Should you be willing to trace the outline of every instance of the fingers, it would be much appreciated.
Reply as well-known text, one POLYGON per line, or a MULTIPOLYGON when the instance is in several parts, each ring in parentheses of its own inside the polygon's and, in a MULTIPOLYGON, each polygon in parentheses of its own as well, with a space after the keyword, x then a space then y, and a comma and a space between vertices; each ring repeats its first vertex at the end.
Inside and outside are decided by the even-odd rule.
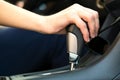
POLYGON ((89 30, 88 32, 87 26, 85 22, 79 18, 80 17, 76 15, 75 17, 74 15, 74 21, 76 22, 73 22, 77 25, 75 26, 78 26, 82 34, 85 41, 88 42, 90 41, 89 34, 89 30))
POLYGON ((98 31, 99 27, 99 21, 98 12, 95 11, 91 9, 87 8, 84 7, 77 4, 74 4, 73 7, 74 11, 76 11, 76 14, 74 13, 73 16, 74 14, 74 18, 73 20, 75 21, 73 21, 80 29, 83 35, 85 41, 87 42, 91 39, 88 38, 93 38, 97 36, 98 31), (77 15, 76 17, 75 15, 76 15, 77 15))
POLYGON ((98 12, 88 8, 86 8, 86 12, 87 10, 91 15, 92 16, 94 17, 90 19, 92 19, 94 20, 90 23, 88 24, 93 24, 94 27, 90 26, 91 29, 90 30, 91 36, 93 36, 94 39, 94 33, 95 35, 96 37, 99 29, 99 17, 98 12), (92 32, 93 31, 95 31, 95 33, 92 32), (92 29, 93 27, 93 30, 91 30, 92 29), (93 35, 91 34, 93 33, 93 35))
POLYGON ((78 14, 80 17, 81 18, 86 22, 87 22, 88 28, 89 28, 90 36, 91 38, 95 38, 93 37, 97 36, 97 34, 99 26, 98 13, 95 11, 88 8, 82 7, 82 10, 80 10, 79 9, 78 14))

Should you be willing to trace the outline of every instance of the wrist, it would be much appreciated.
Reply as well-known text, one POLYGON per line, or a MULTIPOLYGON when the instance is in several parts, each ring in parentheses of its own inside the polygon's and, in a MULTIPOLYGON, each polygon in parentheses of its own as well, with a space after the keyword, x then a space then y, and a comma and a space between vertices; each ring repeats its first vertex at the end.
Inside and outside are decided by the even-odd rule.
POLYGON ((39 15, 36 20, 36 24, 35 22, 34 27, 37 27, 35 28, 36 30, 35 31, 42 33, 48 34, 52 34, 56 32, 55 26, 56 24, 55 20, 56 22, 55 18, 54 20, 52 16, 41 16, 39 15))
POLYGON ((48 24, 49 22, 52 26, 54 33, 59 33, 64 32, 64 28, 69 24, 69 20, 68 22, 69 19, 67 19, 67 14, 65 12, 61 11, 62 12, 59 12, 53 15, 49 16, 48 17, 47 21, 48 19, 48 24))

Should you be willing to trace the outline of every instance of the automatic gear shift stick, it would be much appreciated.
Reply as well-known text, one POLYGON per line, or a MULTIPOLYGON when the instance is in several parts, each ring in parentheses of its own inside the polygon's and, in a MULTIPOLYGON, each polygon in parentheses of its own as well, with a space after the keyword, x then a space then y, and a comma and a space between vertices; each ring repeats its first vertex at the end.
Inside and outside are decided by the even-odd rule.
POLYGON ((83 46, 84 42, 82 35, 80 31, 76 26, 77 25, 70 25, 69 27, 68 25, 67 32, 68 30, 67 41, 67 47, 69 55, 69 61, 71 65, 71 69, 69 70, 74 70, 75 69, 75 65, 78 64, 78 59, 80 58, 83 46))

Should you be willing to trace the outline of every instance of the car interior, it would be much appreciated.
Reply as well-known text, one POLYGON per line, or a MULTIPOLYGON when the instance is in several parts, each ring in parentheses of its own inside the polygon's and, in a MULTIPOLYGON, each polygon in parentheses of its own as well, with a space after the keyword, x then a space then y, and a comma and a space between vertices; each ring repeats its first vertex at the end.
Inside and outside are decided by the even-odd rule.
POLYGON ((98 36, 93 39, 88 43, 86 43, 83 39, 82 35, 78 28, 73 24, 69 25, 66 30, 67 30, 67 49, 69 56, 69 60, 70 64, 66 66, 50 70, 41 71, 29 73, 15 75, 9 76, 2 76, 1 75, 0 80, 62 80, 60 79, 65 80, 119 80, 120 78, 120 48, 119 50, 120 44, 120 6, 119 8, 120 1, 118 0, 63 0, 65 1, 57 0, 39 0, 39 2, 33 3, 34 5, 29 4, 31 3, 25 3, 27 4, 23 7, 38 14, 47 15, 49 15, 59 11, 75 3, 78 3, 82 5, 98 11, 100 16, 100 26, 101 26, 99 31, 98 36))

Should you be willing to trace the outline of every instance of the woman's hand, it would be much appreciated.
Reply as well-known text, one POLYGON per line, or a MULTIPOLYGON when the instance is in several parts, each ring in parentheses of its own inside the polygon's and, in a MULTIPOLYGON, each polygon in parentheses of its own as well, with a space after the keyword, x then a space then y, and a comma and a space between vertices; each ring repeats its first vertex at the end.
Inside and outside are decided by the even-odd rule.
POLYGON ((65 30, 65 27, 70 24, 77 24, 75 25, 79 28, 83 35, 83 37, 86 42, 89 42, 90 40, 90 38, 95 38, 93 37, 97 36, 98 31, 99 27, 99 21, 98 12, 97 12, 93 10, 82 6, 78 4, 75 4, 55 14, 47 16, 42 16, 26 10, 19 7, 13 6, 15 5, 10 4, 3 0, 0 0, 0 25, 12 26, 13 27, 20 28, 28 30, 30 30, 42 33, 50 34, 54 34, 59 33, 65 30))
POLYGON ((90 41, 90 38, 95 38, 93 37, 97 36, 98 31, 99 27, 99 19, 98 12, 97 12, 93 10, 82 6, 78 4, 75 4, 71 6, 53 15, 49 16, 46 17, 47 22, 45 26, 47 27, 49 31, 47 32, 52 31, 49 33, 56 33, 62 31, 67 25, 72 24, 76 24, 78 28, 79 28, 83 35, 85 41, 88 42, 90 41))

